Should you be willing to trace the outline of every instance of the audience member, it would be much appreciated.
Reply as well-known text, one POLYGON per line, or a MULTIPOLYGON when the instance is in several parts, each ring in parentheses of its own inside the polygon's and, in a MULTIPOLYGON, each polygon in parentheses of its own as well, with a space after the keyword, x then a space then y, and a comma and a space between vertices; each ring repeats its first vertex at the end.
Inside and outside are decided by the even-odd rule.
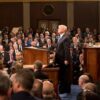
POLYGON ((91 91, 85 91, 84 93, 83 91, 82 99, 78 99, 81 100, 100 100, 100 96, 96 93, 91 91))
POLYGON ((79 83, 78 83, 81 89, 81 91, 77 96, 77 100, 81 100, 79 99, 82 98, 83 88, 84 90, 84 85, 89 82, 90 82, 90 80, 88 76, 86 75, 81 75, 79 78, 79 83))
POLYGON ((84 87, 83 91, 91 91, 97 93, 97 88, 95 84, 93 83, 88 82, 88 83, 85 84, 84 87))
POLYGON ((93 81, 93 80, 92 76, 88 73, 85 73, 79 77, 79 85, 82 90, 81 91, 77 96, 77 100, 83 100, 82 97, 83 99, 83 95, 84 91, 88 90, 93 92, 97 93, 97 89, 96 85, 92 83, 93 81))
POLYGON ((42 73, 42 67, 43 65, 41 61, 38 60, 34 62, 34 74, 36 79, 44 80, 49 78, 48 77, 43 71, 42 73))
POLYGON ((56 94, 55 93, 53 84, 49 81, 44 81, 43 84, 43 91, 42 89, 43 100, 56 100, 56 94))
POLYGON ((88 76, 91 83, 95 82, 94 81, 93 78, 90 73, 86 73, 88 72, 84 73, 83 75, 87 75, 88 76))
POLYGON ((8 77, 1 72, 0 73, 0 100, 9 100, 9 94, 11 86, 11 83, 8 77))
POLYGON ((83 89, 85 84, 89 82, 90 82, 90 80, 88 76, 86 75, 81 75, 79 78, 79 85, 81 89, 83 89))
POLYGON ((32 90, 32 95, 34 95, 36 99, 37 98, 39 100, 43 99, 42 98, 42 89, 43 85, 42 80, 36 79, 35 78, 32 90))
POLYGON ((33 97, 32 97, 30 93, 33 85, 34 79, 32 71, 31 71, 27 69, 23 69, 17 72, 16 73, 14 77, 13 76, 12 86, 14 94, 11 96, 11 100, 37 100, 33 97))

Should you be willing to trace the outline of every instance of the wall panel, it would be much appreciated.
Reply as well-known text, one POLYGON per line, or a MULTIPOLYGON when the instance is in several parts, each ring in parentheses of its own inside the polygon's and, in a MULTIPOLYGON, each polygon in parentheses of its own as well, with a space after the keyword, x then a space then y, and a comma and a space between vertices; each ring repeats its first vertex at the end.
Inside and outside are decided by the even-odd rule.
POLYGON ((0 3, 0 27, 9 26, 9 27, 18 26, 22 26, 23 24, 23 4, 21 3, 13 3, 9 2, 7 3, 0 3))
POLYGON ((30 21, 31 25, 31 28, 32 26, 35 30, 37 27, 38 21, 41 20, 58 20, 61 22, 59 23, 66 24, 67 24, 67 3, 65 2, 36 2, 32 3, 31 1, 30 8, 30 17, 31 23, 30 21), (48 4, 53 6, 53 10, 54 9, 52 14, 48 16, 47 16, 43 13, 43 9, 47 4, 48 6, 48 4))
POLYGON ((74 5, 74 26, 83 28, 84 29, 86 27, 90 27, 91 29, 96 28, 98 29, 98 19, 99 21, 98 12, 98 2, 93 2, 86 1, 82 2, 75 2, 74 5))

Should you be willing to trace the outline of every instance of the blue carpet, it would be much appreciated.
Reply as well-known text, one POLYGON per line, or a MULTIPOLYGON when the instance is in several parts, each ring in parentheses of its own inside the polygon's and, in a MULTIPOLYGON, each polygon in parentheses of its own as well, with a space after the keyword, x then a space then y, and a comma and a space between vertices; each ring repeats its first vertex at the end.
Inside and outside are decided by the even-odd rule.
POLYGON ((60 95, 62 94, 59 94, 61 98, 61 100, 76 100, 76 97, 77 95, 80 91, 80 89, 78 85, 72 85, 71 88, 71 95, 64 94, 60 95))

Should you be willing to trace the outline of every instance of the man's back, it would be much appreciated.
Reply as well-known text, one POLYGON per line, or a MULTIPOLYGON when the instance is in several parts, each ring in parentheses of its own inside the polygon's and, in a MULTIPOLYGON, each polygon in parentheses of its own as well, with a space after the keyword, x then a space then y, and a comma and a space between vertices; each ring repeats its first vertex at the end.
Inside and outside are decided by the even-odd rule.
POLYGON ((36 99, 29 94, 28 92, 22 91, 21 92, 15 93, 12 95, 11 100, 38 100, 36 99))
POLYGON ((34 71, 35 78, 43 80, 48 79, 48 75, 41 71, 36 71, 35 73, 34 71))

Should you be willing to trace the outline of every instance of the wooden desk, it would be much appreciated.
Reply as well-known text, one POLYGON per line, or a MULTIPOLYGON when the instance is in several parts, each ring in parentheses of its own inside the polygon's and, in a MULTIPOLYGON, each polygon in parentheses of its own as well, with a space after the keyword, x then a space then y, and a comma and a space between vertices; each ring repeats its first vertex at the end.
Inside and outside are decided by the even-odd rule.
POLYGON ((95 81, 100 80, 100 47, 86 47, 88 48, 84 48, 84 61, 85 67, 84 65, 85 72, 89 72, 92 76, 95 81))
MULTIPOLYGON (((51 80, 56 87, 58 84, 58 78, 59 72, 59 68, 43 68, 42 71, 48 75, 49 80, 51 80)), ((34 69, 33 65, 26 65, 22 66, 25 68, 29 68, 34 70, 34 69)))
POLYGON ((29 63, 29 65, 33 64, 36 60, 40 60, 44 63, 42 64, 48 65, 48 50, 44 49, 41 49, 33 47, 26 47, 25 49, 24 47, 23 54, 24 60, 24 64, 28 65, 29 63))
POLYGON ((58 85, 58 75, 59 71, 58 73, 59 69, 60 68, 44 68, 43 71, 44 72, 48 75, 49 79, 52 81, 55 86, 58 85))

